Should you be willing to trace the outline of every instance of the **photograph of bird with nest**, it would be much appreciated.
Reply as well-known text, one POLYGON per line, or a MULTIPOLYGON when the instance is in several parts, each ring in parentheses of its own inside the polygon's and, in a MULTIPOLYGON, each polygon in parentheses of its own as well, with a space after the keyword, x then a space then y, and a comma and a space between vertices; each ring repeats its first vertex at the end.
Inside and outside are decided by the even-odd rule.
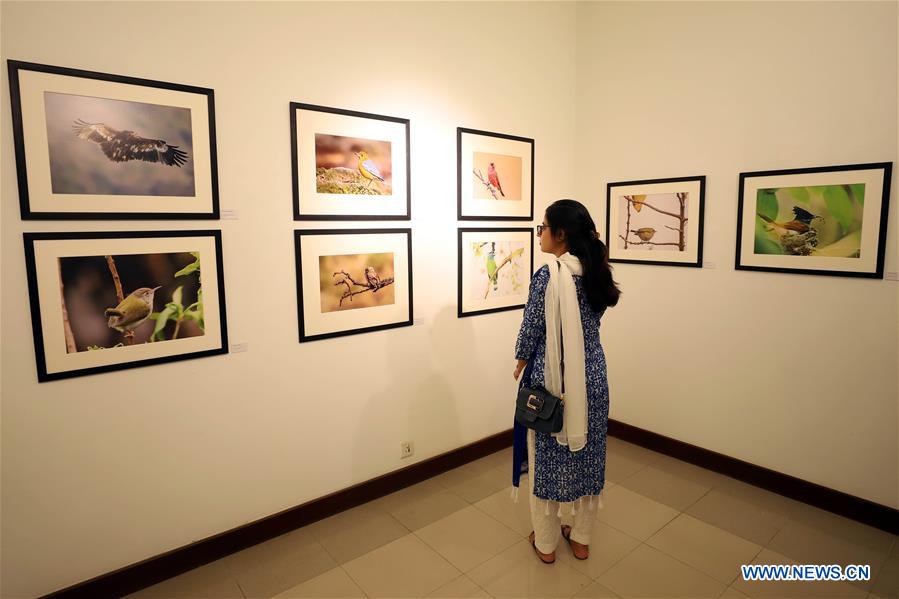
POLYGON ((533 220, 534 166, 534 139, 519 136, 457 127, 457 195, 459 220, 533 220))
POLYGON ((522 308, 526 302, 533 265, 533 248, 534 236, 532 228, 460 228, 458 235, 459 270, 458 293, 458 317, 522 308))
POLYGON ((705 178, 701 176, 608 183, 607 189, 607 218, 606 229, 610 262, 615 262, 696 267, 701 266, 705 178))
POLYGON ((321 106, 290 102, 294 220, 409 220, 411 216, 409 133, 409 120, 401 118, 321 106))
POLYGON ((413 311, 411 228, 397 229, 311 229, 295 230, 296 275, 299 342, 305 342, 411 325, 413 311))
POLYGON ((218 218, 213 90, 183 85, 9 60, 10 83, 22 219, 153 219, 218 218))
POLYGON ((40 381, 225 352, 226 338, 223 283, 221 277, 221 235, 219 231, 179 231, 175 232, 65 233, 25 233, 26 257, 40 381))
POLYGON ((740 174, 740 198, 736 265, 738 269, 849 276, 882 277, 891 172, 892 163, 867 164, 744 173, 740 174))

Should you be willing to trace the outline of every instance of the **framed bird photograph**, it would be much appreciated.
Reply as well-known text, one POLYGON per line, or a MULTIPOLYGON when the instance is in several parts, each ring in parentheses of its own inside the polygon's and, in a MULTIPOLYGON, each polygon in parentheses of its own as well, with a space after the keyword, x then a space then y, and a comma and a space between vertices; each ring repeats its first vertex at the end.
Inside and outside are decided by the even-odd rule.
POLYGON ((686 177, 617 182, 607 183, 606 238, 610 262, 689 267, 702 267, 705 181, 705 176, 686 177))
POLYGON ((400 229, 319 229, 295 231, 296 269, 299 341, 305 342, 412 325, 413 305, 411 243, 411 228, 400 229))
POLYGON ((25 219, 219 219, 213 89, 9 60, 8 65, 21 216, 25 219))
POLYGON ((294 220, 411 220, 410 136, 408 119, 301 103, 290 102, 290 114, 294 220))
POLYGON ((24 241, 38 380, 42 382, 159 363, 227 353, 227 333, 220 230, 188 231, 161 232, 24 233, 24 241))
POLYGON ((458 318, 523 308, 526 304, 533 267, 534 230, 530 228, 458 228, 458 318))
POLYGON ((883 278, 892 162, 875 163, 741 173, 739 179, 739 201, 735 265, 736 269, 815 275, 883 278))
POLYGON ((534 202, 534 139, 459 127, 457 131, 457 178, 458 220, 469 220, 528 221, 533 220, 534 202))

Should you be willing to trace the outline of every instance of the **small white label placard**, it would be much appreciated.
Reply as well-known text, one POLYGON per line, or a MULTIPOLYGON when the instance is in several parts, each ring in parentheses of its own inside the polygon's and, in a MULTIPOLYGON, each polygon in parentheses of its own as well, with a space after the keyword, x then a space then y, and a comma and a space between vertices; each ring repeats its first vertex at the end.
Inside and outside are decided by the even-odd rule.
POLYGON ((220 214, 222 220, 238 220, 238 209, 222 209, 220 214))
POLYGON ((239 353, 248 351, 248 342, 243 342, 241 343, 235 343, 231 344, 230 349, 231 353, 239 353))
POLYGON ((703 264, 703 268, 712 269, 716 268, 716 263, 711 261, 704 261, 703 264))
POLYGON ((886 280, 899 281, 899 272, 886 272, 884 277, 886 280))

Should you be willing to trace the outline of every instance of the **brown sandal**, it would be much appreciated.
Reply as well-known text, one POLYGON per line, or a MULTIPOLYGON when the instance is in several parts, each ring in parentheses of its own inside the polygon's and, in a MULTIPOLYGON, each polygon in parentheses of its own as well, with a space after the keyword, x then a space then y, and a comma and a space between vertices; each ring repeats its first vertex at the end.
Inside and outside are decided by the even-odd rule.
POLYGON ((571 548, 575 558, 579 560, 585 560, 589 558, 589 546, 571 540, 571 526, 566 525, 562 525, 561 529, 561 533, 568 543, 571 548), (576 543, 584 552, 582 557, 578 554, 578 550, 574 547, 576 543))
POLYGON ((545 564, 553 564, 555 560, 554 552, 550 554, 544 554, 539 551, 536 546, 535 536, 535 532, 533 530, 529 535, 528 539, 541 562, 545 564))

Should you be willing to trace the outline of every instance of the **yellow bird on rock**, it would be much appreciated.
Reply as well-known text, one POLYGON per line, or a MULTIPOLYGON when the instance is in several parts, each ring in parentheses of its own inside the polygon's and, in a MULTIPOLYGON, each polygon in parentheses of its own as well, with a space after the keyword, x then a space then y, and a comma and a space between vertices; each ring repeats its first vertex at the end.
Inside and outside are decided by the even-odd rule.
POLYGON ((370 186, 372 181, 376 179, 383 182, 384 180, 377 166, 369 157, 365 151, 361 151, 353 153, 358 160, 357 168, 362 176, 368 180, 367 188, 370 186))

